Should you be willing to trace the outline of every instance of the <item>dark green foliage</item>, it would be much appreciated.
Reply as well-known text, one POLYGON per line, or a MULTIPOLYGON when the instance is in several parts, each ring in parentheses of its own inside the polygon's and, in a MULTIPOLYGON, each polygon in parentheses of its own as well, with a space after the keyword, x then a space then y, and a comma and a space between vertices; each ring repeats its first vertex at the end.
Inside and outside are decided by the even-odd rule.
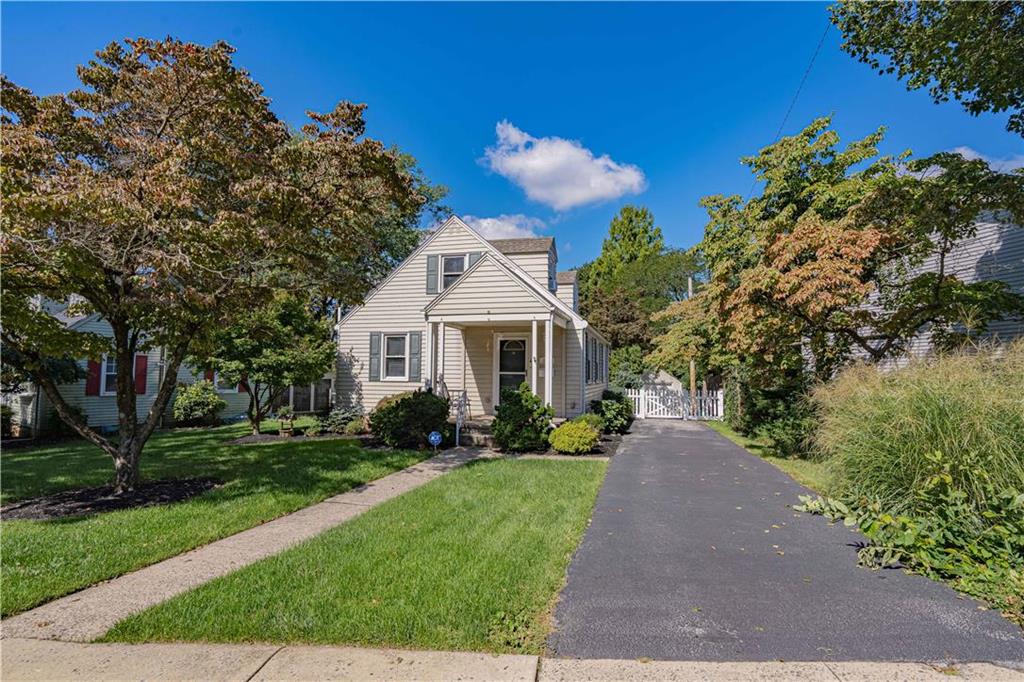
POLYGON ((448 401, 428 391, 416 391, 382 399, 370 417, 370 428, 373 435, 389 446, 397 448, 422 448, 428 445, 427 437, 431 431, 443 431, 450 413, 450 405, 448 401))
POLYGON ((611 390, 605 390, 602 395, 602 399, 591 402, 591 410, 600 417, 604 426, 604 432, 622 434, 627 432, 634 416, 632 401, 622 393, 611 390))
POLYGON ((954 97, 971 114, 1010 111, 1007 130, 1024 134, 1024 14, 1018 2, 871 2, 846 0, 830 6, 831 18, 843 35, 842 49, 882 74, 894 74, 912 90, 926 87, 935 102, 944 102, 954 97))
POLYGON ((10 436, 12 431, 13 411, 11 407, 7 405, 0 405, 0 434, 5 437, 10 436))
POLYGON ((544 405, 543 400, 534 394, 527 382, 523 382, 517 389, 506 389, 502 392, 492 429, 493 436, 496 443, 502 450, 514 452, 542 450, 547 447, 547 437, 554 412, 552 408, 544 405))
POLYGON ((586 424, 600 432, 604 432, 604 423, 600 415, 590 412, 589 413, 585 413, 573 419, 572 421, 586 424))
POLYGON ((645 359, 643 350, 640 345, 635 344, 622 347, 614 347, 609 356, 609 382, 611 386, 623 389, 629 388, 633 389, 639 388, 642 382, 642 375, 652 369, 645 359))
POLYGON ((600 432, 592 426, 582 421, 574 420, 563 423, 549 434, 549 442, 556 451, 562 454, 576 455, 591 452, 600 440, 600 432))
POLYGON ((219 414, 227 405, 217 392, 213 384, 207 381, 197 381, 192 384, 179 388, 173 407, 173 415, 176 423, 180 425, 209 425, 217 423, 219 414))

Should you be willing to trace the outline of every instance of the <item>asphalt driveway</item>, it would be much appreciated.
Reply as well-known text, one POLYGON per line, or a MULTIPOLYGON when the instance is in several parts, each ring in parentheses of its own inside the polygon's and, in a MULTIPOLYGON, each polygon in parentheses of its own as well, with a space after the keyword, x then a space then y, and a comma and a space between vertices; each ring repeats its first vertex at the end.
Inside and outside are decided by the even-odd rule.
POLYGON ((728 660, 871 660, 1024 662, 1024 639, 1015 625, 941 584, 897 570, 870 570, 856 566, 858 533, 819 517, 796 513, 790 507, 806 490, 780 471, 698 423, 669 420, 638 420, 611 462, 589 528, 568 572, 568 583, 555 610, 556 629, 548 644, 555 655, 564 657, 723 661, 728 660))

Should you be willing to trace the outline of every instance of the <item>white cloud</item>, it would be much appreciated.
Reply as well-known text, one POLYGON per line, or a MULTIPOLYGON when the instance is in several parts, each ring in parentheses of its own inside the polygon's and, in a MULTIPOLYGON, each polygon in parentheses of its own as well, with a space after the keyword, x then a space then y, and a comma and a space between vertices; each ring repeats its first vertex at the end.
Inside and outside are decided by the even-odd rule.
POLYGON ((587 204, 617 198, 627 194, 637 194, 647 187, 642 170, 634 165, 617 163, 607 155, 596 156, 577 141, 556 137, 535 138, 506 120, 496 125, 497 144, 485 150, 486 159, 491 169, 520 186, 530 198, 560 211, 587 204))
POLYGON ((989 167, 998 172, 1010 172, 1020 168, 1024 168, 1024 155, 1018 154, 1003 158, 993 157, 985 155, 967 146, 960 146, 950 150, 955 153, 958 153, 968 160, 980 159, 989 165, 989 167))
POLYGON ((464 221, 487 239, 530 238, 540 236, 537 231, 545 228, 544 220, 519 214, 503 214, 495 217, 478 217, 470 215, 463 216, 464 221))

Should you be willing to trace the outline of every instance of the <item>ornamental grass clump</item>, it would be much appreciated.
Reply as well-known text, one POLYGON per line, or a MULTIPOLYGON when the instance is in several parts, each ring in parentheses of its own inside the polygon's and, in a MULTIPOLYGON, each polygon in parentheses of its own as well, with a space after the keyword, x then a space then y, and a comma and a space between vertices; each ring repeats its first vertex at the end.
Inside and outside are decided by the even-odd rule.
POLYGON ((964 593, 986 600, 1024 627, 1024 341, 1009 346, 948 355, 886 373, 870 367, 854 367, 813 393, 820 420, 815 443, 832 471, 831 498, 803 497, 799 510, 822 514, 859 528, 870 542, 859 551, 860 562, 871 567, 903 566, 952 585, 964 593))
POLYGON ((848 498, 871 497, 893 512, 927 511, 915 495, 935 472, 933 453, 939 453, 948 464, 952 488, 964 491, 974 508, 980 512, 992 490, 1024 489, 1024 342, 974 353, 953 354, 926 361, 917 361, 902 369, 885 373, 867 365, 850 369, 816 390, 813 397, 820 419, 815 441, 820 456, 826 457, 834 478, 833 494, 848 498))

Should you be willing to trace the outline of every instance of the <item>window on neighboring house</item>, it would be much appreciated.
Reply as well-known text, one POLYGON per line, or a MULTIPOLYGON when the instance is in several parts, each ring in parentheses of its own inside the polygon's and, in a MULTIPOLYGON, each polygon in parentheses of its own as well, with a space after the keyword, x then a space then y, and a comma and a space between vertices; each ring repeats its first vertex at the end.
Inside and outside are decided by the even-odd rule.
POLYGON ((114 395, 117 391, 117 367, 116 358, 109 357, 104 358, 102 369, 102 394, 107 395, 114 395))
POLYGON ((398 379, 405 380, 407 376, 407 335, 387 335, 383 336, 384 379, 398 379))
POLYGON ((442 256, 442 270, 441 274, 442 282, 442 290, 447 288, 458 280, 457 279, 465 272, 466 257, 462 255, 457 256, 442 256))

